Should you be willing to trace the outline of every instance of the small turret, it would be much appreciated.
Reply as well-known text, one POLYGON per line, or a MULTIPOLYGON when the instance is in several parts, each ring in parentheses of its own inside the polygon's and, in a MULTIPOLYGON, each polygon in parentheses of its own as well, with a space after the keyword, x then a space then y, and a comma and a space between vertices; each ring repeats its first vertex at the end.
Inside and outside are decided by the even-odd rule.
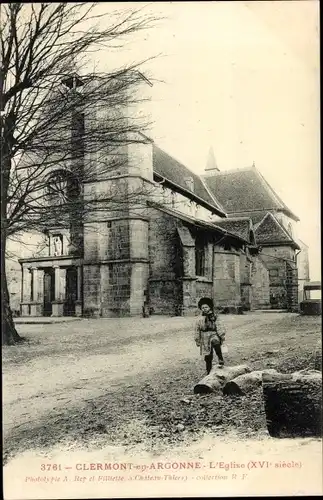
POLYGON ((211 173, 211 175, 215 173, 220 171, 217 165, 217 164, 214 153, 213 147, 210 147, 207 160, 207 164, 205 168, 205 174, 210 175, 211 173))

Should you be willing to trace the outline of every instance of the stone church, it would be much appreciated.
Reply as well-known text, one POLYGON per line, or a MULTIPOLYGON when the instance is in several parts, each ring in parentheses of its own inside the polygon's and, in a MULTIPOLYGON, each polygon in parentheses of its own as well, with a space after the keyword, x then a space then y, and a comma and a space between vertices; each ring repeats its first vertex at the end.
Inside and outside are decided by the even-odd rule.
MULTIPOLYGON (((296 224, 299 219, 285 204, 269 185, 254 165, 236 170, 222 171, 218 169, 212 149, 209 154, 204 175, 198 175, 157 146, 151 139, 145 137, 141 144, 127 146, 126 159, 122 168, 103 179, 94 180, 80 187, 78 196, 87 196, 90 192, 108 193, 122 182, 123 189, 131 189, 139 183, 146 188, 141 190, 140 203, 135 199, 116 209, 103 203, 91 219, 87 215, 80 223, 81 232, 76 245, 70 224, 63 228, 49 227, 38 237, 35 251, 8 262, 12 311, 22 316, 81 316, 90 317, 145 316, 153 314, 182 315, 195 314, 199 297, 212 296, 217 308, 226 312, 272 308, 297 311, 302 284, 309 279, 307 246, 296 238, 296 224)), ((57 168, 57 177, 68 187, 69 174, 57 168)))

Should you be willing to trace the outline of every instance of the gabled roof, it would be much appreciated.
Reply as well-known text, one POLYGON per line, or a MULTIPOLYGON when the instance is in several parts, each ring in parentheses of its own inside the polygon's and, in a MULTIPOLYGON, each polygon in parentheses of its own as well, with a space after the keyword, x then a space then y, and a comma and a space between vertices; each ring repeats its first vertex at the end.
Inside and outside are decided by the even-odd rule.
POLYGON ((252 220, 246 217, 241 217, 239 218, 230 218, 217 221, 216 224, 226 230, 241 237, 245 240, 251 243, 254 243, 253 241, 251 242, 250 239, 251 231, 253 231, 253 227, 252 220))
POLYGON ((221 172, 216 172, 211 176, 205 176, 205 180, 211 191, 223 207, 228 214, 233 213, 237 214, 246 212, 278 210, 283 212, 294 220, 299 221, 298 217, 294 214, 291 211, 274 191, 255 166, 247 168, 221 172))
POLYGON ((213 194, 209 189, 200 176, 194 173, 189 169, 157 146, 153 143, 153 171, 156 179, 164 179, 166 184, 170 185, 178 191, 183 193, 189 197, 215 213, 224 217, 226 216, 225 212, 222 206, 218 203, 213 194), (190 185, 188 179, 192 181, 190 185))
POLYGON ((299 246, 287 231, 274 216, 272 213, 268 212, 263 219, 256 228, 255 233, 257 244, 262 245, 267 245, 274 246, 277 244, 286 244, 299 249, 299 246))

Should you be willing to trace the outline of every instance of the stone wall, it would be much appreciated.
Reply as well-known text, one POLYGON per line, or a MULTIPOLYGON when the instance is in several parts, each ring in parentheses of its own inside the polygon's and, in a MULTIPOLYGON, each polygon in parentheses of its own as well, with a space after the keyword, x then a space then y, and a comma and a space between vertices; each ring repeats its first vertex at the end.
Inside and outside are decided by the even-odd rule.
POLYGON ((212 298, 213 294, 213 284, 212 280, 204 280, 200 278, 198 278, 196 282, 196 303, 198 303, 198 300, 203 297, 207 297, 212 298))
POLYGON ((148 220, 142 219, 120 219, 112 220, 88 225, 85 229, 86 234, 84 250, 84 307, 85 314, 91 313, 92 308, 99 310, 94 314, 106 317, 114 316, 137 315, 142 314, 147 287, 148 271, 148 220))
POLYGON ((282 246, 270 247, 265 246, 260 254, 260 258, 264 263, 269 272, 270 292, 270 303, 272 309, 290 309, 290 301, 288 300, 287 279, 287 270, 286 263, 290 263, 294 268, 295 264, 295 250, 289 246, 282 246))
POLYGON ((266 309, 270 308, 270 294, 269 273, 267 268, 259 256, 255 256, 252 258, 251 269, 252 298, 251 309, 266 309))
POLYGON ((252 307, 252 301, 251 266, 251 260, 245 251, 240 252, 240 279, 241 301, 241 305, 244 310, 250 310, 252 307))
POLYGON ((309 265, 308 248, 302 241, 298 240, 298 244, 300 245, 301 251, 297 256, 298 278, 298 302, 301 302, 303 299, 303 293, 304 284, 310 280, 309 265))
POLYGON ((292 312, 299 312, 298 293, 298 272, 297 268, 296 263, 286 262, 286 279, 287 301, 287 309, 292 312))
POLYGON ((240 257, 239 252, 233 251, 227 251, 216 245, 214 249, 215 254, 214 257, 214 299, 217 306, 223 307, 236 308, 241 306, 240 281, 240 257))
POLYGON ((96 263, 91 264, 84 264, 83 269, 83 315, 91 317, 97 317, 101 315, 101 303, 100 299, 101 293, 101 277, 100 264, 96 263))
POLYGON ((177 315, 181 314, 182 298, 183 294, 182 283, 183 267, 181 246, 176 227, 176 219, 157 210, 151 208, 149 212, 150 217, 149 232, 149 291, 148 289, 150 312, 153 314, 168 314, 177 315))

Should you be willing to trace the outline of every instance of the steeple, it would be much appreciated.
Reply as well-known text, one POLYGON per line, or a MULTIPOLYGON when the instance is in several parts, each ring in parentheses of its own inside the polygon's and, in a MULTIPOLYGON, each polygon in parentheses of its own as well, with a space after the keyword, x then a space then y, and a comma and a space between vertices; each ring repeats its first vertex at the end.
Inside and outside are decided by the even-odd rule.
POLYGON ((217 165, 214 153, 213 147, 210 147, 207 160, 207 164, 205 169, 205 173, 208 174, 213 174, 220 171, 217 165))

